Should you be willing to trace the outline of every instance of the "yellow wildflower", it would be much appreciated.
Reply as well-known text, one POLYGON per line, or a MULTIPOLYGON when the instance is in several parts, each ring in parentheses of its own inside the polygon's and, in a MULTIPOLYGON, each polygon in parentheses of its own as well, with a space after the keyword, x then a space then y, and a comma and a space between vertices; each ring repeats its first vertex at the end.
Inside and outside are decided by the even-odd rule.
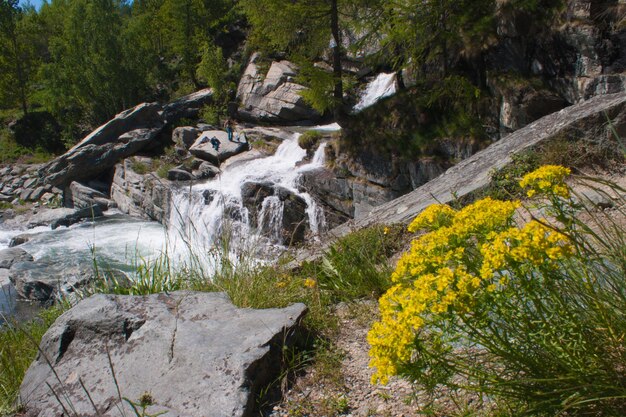
POLYGON ((317 281, 311 278, 306 278, 304 282, 304 286, 310 288, 315 288, 317 285, 317 281))
POLYGON ((456 212, 452 208, 447 205, 439 204, 434 204, 427 208, 414 219, 408 227, 409 232, 413 233, 422 229, 435 230, 445 226, 449 225, 456 212))
POLYGON ((527 197, 533 197, 536 193, 543 194, 553 195, 564 198, 569 198, 570 194, 569 187, 564 183, 565 178, 571 174, 571 170, 562 166, 554 165, 545 165, 523 177, 519 184, 523 188, 528 188, 527 197))

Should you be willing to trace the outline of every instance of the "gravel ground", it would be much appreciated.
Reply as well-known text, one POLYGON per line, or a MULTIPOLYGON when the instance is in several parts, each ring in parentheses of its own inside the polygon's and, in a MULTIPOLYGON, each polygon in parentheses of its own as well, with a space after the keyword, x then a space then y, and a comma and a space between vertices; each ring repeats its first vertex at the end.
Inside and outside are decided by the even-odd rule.
POLYGON ((387 385, 372 385, 370 381, 373 371, 369 366, 369 346, 366 340, 367 333, 373 321, 377 319, 377 305, 373 300, 349 305, 343 304, 337 307, 336 313, 339 318, 339 329, 332 339, 333 349, 339 356, 335 369, 321 369, 314 364, 302 375, 296 378, 291 388, 285 393, 282 401, 274 407, 271 417, 316 416, 345 416, 360 417, 369 416, 392 417, 406 417, 426 414, 419 411, 428 409, 438 416, 449 415, 459 407, 454 403, 459 403, 463 408, 472 406, 476 399, 466 395, 462 396, 442 389, 436 392, 434 396, 429 396, 406 380, 393 377, 387 385))

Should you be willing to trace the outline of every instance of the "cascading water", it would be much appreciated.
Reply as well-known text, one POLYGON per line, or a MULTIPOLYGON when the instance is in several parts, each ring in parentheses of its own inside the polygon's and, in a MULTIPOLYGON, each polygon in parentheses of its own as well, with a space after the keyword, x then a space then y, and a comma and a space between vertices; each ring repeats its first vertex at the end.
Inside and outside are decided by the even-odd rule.
POLYGON ((317 206, 309 194, 298 189, 297 181, 303 171, 324 166, 324 144, 318 148, 311 162, 299 165, 306 156, 306 151, 298 145, 298 134, 293 134, 290 138, 283 141, 273 156, 231 163, 213 180, 174 191, 172 198, 172 207, 169 222, 170 247, 184 259, 190 250, 196 260, 199 254, 208 253, 223 244, 223 240, 227 238, 230 255, 237 259, 237 252, 253 250, 258 258, 266 257, 273 249, 280 245, 281 239, 284 204, 277 195, 268 195, 258 209, 257 227, 253 228, 250 220, 251 214, 244 201, 242 190, 247 183, 260 184, 264 189, 277 190, 284 190, 304 200, 307 206, 306 212, 310 229, 313 235, 318 234, 324 227, 323 211, 317 206))
POLYGON ((367 86, 361 97, 359 102, 354 107, 352 112, 357 113, 371 106, 381 99, 392 95, 396 93, 396 73, 381 73, 370 83, 367 86))

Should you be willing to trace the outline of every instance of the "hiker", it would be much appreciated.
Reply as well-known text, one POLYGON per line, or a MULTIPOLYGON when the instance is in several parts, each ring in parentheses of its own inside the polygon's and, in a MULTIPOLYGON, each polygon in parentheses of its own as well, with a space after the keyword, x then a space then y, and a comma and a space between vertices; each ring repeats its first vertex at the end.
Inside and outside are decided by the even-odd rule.
POLYGON ((220 141, 215 136, 210 139, 210 142, 215 150, 215 151, 219 151, 220 141))
POLYGON ((224 127, 228 135, 228 139, 231 143, 233 140, 233 123, 231 119, 227 119, 224 125, 224 127))

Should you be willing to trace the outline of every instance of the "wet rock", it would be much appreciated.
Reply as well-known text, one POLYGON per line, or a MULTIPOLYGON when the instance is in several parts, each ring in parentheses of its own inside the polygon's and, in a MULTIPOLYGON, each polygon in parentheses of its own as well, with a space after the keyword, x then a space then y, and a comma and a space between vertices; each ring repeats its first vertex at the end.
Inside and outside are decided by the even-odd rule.
POLYGON ((246 182, 242 187, 242 203, 248 210, 250 224, 260 229, 262 233, 282 244, 289 245, 303 242, 306 234, 310 228, 306 211, 307 205, 305 201, 288 189, 269 183, 246 182))
POLYGON ((53 221, 50 225, 51 229, 55 229, 62 226, 68 227, 85 219, 92 219, 103 216, 103 211, 99 205, 94 205, 92 206, 78 209, 74 210, 69 214, 53 221))
POLYGON ((217 166, 222 162, 231 157, 249 150, 249 144, 246 142, 236 142, 228 140, 228 134, 223 131, 213 130, 215 131, 204 131, 189 150, 190 153, 198 158, 211 163, 217 166), (215 145, 212 141, 216 140, 215 145))
POLYGON ((85 264, 81 266, 75 266, 55 264, 35 261, 36 262, 18 262, 13 264, 9 270, 9 277, 16 290, 17 295, 19 299, 35 301, 46 303, 66 297, 88 284, 94 282, 95 278, 93 271, 93 265, 85 264))
POLYGON ((187 171, 183 169, 178 168, 174 168, 174 169, 169 170, 167 175, 167 179, 171 181, 191 181, 195 179, 195 178, 192 174, 187 171))
POLYGON ((10 247, 9 249, 0 250, 0 269, 9 269, 14 263, 21 262, 33 261, 33 257, 27 252, 19 248, 10 247))
POLYGON ((140 296, 95 295, 83 301, 60 317, 44 336, 40 345, 41 353, 27 372, 20 389, 26 416, 61 415, 64 409, 50 393, 50 388, 64 393, 61 401, 70 402, 78 415, 118 416, 120 407, 129 416, 132 411, 127 403, 119 400, 118 387, 123 397, 136 401, 146 392, 150 393, 154 403, 146 411, 151 414, 165 412, 169 416, 248 417, 254 415, 258 392, 281 373, 281 351, 294 344, 299 333, 299 325, 307 309, 300 303, 283 309, 256 310, 235 308, 224 294, 211 293, 175 292, 168 294, 140 296), (91 396, 90 401, 81 385, 81 381, 91 396), (115 381, 111 375, 111 366, 115 371, 115 381), (54 373, 48 364, 54 363, 54 373))
POLYGON ((267 74, 261 74, 257 62, 259 58, 258 54, 254 54, 239 83, 237 97, 242 104, 238 111, 240 118, 256 122, 260 121, 276 123, 292 123, 303 120, 312 121, 319 119, 320 115, 305 102, 300 93, 307 88, 292 82, 297 73, 296 65, 288 61, 273 62, 267 74))
POLYGON ((208 190, 204 190, 202 194, 204 200, 204 204, 209 206, 214 199, 217 192, 214 190, 206 189, 208 190))
POLYGON ((98 209, 93 210, 87 209, 76 210, 71 208, 41 208, 36 213, 30 212, 18 215, 13 218, 6 221, 5 224, 7 228, 25 228, 29 229, 39 226, 50 226, 53 224, 62 224, 67 223, 72 224, 84 219, 89 219, 93 217, 97 217, 102 215, 102 211, 98 209))
POLYGON ((66 189, 64 195, 65 205, 70 207, 79 208, 86 208, 94 206, 98 206, 102 210, 106 210, 112 205, 112 201, 108 197, 108 196, 101 192, 92 188, 74 181, 66 189))
POLYGON ((30 235, 26 234, 22 234, 12 238, 9 242, 9 247, 12 248, 23 244, 29 241, 30 239, 30 235))
POLYGON ((310 226, 307 211, 307 204, 304 199, 296 195, 289 190, 282 188, 278 188, 277 193, 278 197, 283 204, 282 221, 281 227, 282 243, 288 246, 295 244, 299 244, 305 242, 306 233, 310 230, 310 226))

